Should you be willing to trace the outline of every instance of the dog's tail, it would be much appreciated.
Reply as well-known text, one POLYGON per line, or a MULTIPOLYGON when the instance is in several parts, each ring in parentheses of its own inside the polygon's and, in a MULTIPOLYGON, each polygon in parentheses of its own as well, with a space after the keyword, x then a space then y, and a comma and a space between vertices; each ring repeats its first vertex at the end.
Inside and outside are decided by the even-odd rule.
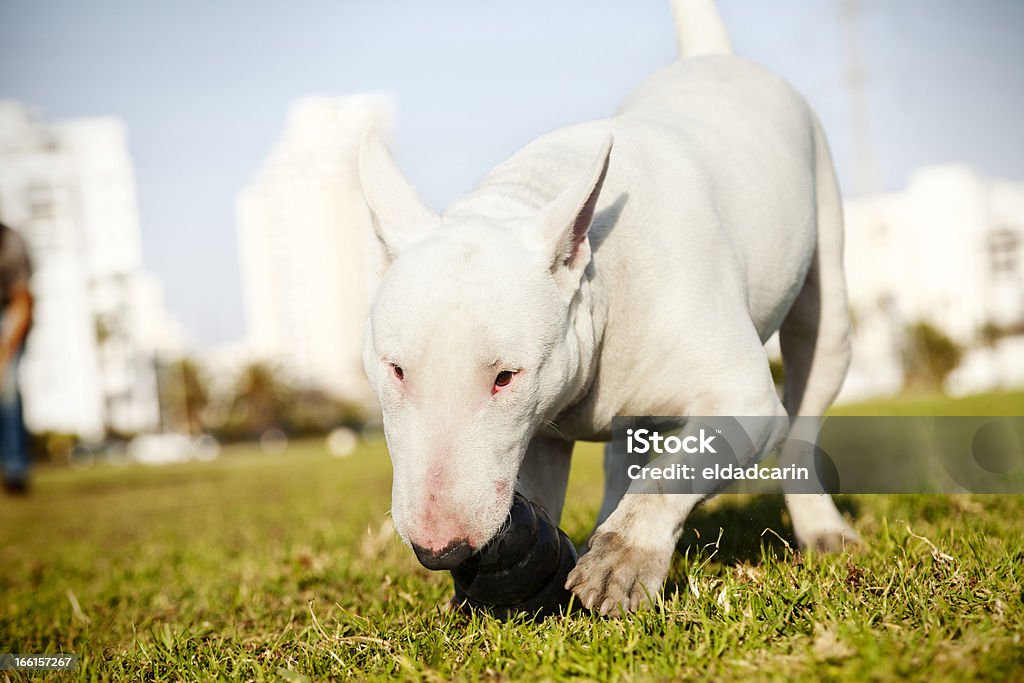
POLYGON ((733 53, 732 43, 713 0, 672 0, 672 7, 676 25, 679 59, 703 55, 726 54, 733 53))

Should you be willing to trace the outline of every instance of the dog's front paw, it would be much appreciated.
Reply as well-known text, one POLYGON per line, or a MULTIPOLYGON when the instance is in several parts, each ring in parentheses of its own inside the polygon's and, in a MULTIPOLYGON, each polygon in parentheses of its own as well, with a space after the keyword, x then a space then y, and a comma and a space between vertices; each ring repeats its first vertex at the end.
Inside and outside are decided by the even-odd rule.
POLYGON ((796 530, 797 541, 802 549, 830 553, 836 553, 862 546, 862 542, 858 534, 845 521, 832 525, 822 525, 809 529, 796 530))
POLYGON ((667 573, 672 553, 664 553, 636 547, 618 533, 597 531, 590 541, 590 550, 581 557, 577 565, 567 577, 566 588, 573 591, 582 605, 603 615, 618 616, 623 613, 632 612, 649 603, 658 596, 667 573))
POLYGON ((859 536, 838 510, 830 497, 826 495, 786 495, 786 501, 792 520, 794 534, 801 549, 823 552, 838 552, 851 549, 861 544, 859 536))

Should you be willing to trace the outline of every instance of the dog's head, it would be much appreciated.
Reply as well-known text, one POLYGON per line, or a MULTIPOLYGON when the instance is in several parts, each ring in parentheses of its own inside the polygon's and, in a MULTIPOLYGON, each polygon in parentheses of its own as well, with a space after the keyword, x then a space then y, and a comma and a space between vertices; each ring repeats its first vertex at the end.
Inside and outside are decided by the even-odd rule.
POLYGON ((591 258, 588 233, 608 163, 612 138, 606 140, 590 169, 570 184, 550 205, 530 217, 512 220, 441 217, 423 205, 373 130, 365 135, 360 151, 360 178, 387 265, 366 328, 363 356, 365 370, 382 406, 385 432, 394 468, 392 515, 398 533, 412 545, 421 563, 433 569, 453 567, 490 540, 505 522, 528 442, 552 410, 562 404, 581 374, 576 311, 583 274, 591 258))

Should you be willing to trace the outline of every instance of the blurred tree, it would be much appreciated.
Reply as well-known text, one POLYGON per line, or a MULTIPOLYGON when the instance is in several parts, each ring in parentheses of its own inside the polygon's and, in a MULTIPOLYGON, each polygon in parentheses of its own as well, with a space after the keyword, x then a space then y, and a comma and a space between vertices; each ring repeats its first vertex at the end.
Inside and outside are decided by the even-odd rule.
POLYGON ((993 347, 999 339, 1004 336, 1004 332, 1001 326, 990 321, 985 323, 979 331, 979 337, 982 344, 987 347, 993 347))
POLYGON ((30 434, 30 451, 35 459, 46 462, 57 464, 66 464, 70 461, 72 450, 82 441, 77 435, 69 433, 48 431, 30 434))
POLYGON ((205 380, 199 367, 192 359, 184 358, 179 363, 179 374, 184 395, 183 404, 188 434, 197 434, 202 432, 204 427, 203 412, 209 400, 205 380))
POLYGON ((907 387, 913 389, 942 390, 946 378, 959 364, 963 355, 963 348, 946 334, 924 320, 908 326, 903 357, 905 379, 907 387))
POLYGON ((285 414, 291 399, 291 389, 284 381, 278 378, 275 368, 266 363, 255 362, 250 364, 243 369, 236 385, 236 391, 226 429, 236 437, 258 438, 265 431, 272 428, 285 429, 286 425, 285 414))
POLYGON ((322 435, 336 427, 345 426, 360 430, 365 417, 358 406, 338 399, 319 389, 292 386, 273 365, 265 363, 253 363, 243 369, 235 385, 226 420, 212 432, 221 440, 255 439, 270 429, 280 429, 290 436, 305 436, 322 435))
POLYGON ((340 400, 319 389, 307 389, 295 393, 286 415, 287 431, 297 435, 314 435, 323 434, 336 427, 345 426, 359 430, 364 422, 362 410, 355 404, 340 400))
POLYGON ((161 419, 165 430, 182 431, 192 435, 202 433, 205 428, 204 412, 209 402, 209 393, 205 376, 197 363, 188 357, 158 364, 159 389, 161 408, 161 419))
POLYGON ((1004 338, 1024 335, 1024 321, 1018 322, 1014 324, 1003 325, 990 321, 984 324, 980 329, 978 335, 979 341, 982 345, 990 348, 995 346, 1004 338))

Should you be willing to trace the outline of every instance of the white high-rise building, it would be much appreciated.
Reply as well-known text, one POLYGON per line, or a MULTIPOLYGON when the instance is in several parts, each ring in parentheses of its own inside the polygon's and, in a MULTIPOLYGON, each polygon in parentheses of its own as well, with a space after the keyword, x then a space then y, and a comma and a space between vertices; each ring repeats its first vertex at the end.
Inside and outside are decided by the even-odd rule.
POLYGON ((358 147, 363 132, 372 121, 385 135, 390 128, 393 108, 389 99, 375 94, 336 98, 317 97, 298 100, 290 109, 285 132, 258 170, 254 182, 239 195, 237 210, 249 342, 256 356, 279 363, 292 379, 306 386, 322 388, 339 397, 368 404, 373 402, 360 362, 362 337, 379 263, 369 216, 360 188, 357 165, 358 147))
POLYGON ((952 164, 919 169, 912 177, 906 191, 848 200, 845 205, 846 229, 845 266, 854 325, 853 363, 841 397, 848 399, 893 393, 903 388, 902 354, 906 326, 927 321, 969 351, 951 377, 946 387, 956 394, 1024 384, 1024 302, 1024 183, 983 178, 968 166, 952 164), (986 329, 1000 329, 1005 337, 992 345, 984 340, 986 329))
POLYGON ((14 101, 0 101, 0 219, 24 235, 35 270, 30 286, 35 300, 33 323, 23 362, 21 379, 27 426, 34 431, 71 432, 93 440, 112 430, 123 433, 147 432, 160 426, 155 369, 155 352, 180 345, 180 331, 163 304, 159 282, 143 269, 133 169, 123 124, 115 118, 94 118, 45 125, 22 104, 14 101))

